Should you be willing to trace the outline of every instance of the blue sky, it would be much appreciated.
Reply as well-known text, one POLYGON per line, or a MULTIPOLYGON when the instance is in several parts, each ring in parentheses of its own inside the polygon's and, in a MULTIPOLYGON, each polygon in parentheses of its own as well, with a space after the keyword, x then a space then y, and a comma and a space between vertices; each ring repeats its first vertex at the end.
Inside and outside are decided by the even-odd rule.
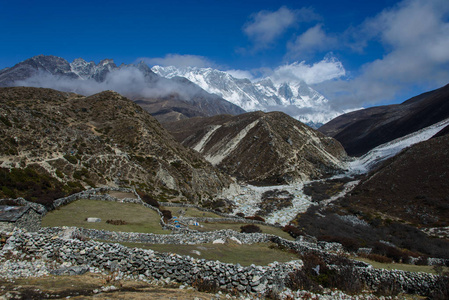
POLYGON ((79 57, 98 63, 101 59, 112 58, 118 64, 129 64, 143 60, 150 64, 209 67, 232 71, 236 76, 249 76, 253 78, 272 76, 287 80, 304 80, 326 96, 335 106, 344 107, 366 106, 403 101, 411 96, 449 83, 449 0, 437 0, 319 1, 282 1, 254 0, 136 1, 132 0, 124 1, 42 1, 0 0, 0 69, 11 66, 30 57, 41 54, 60 56, 70 61, 79 57))

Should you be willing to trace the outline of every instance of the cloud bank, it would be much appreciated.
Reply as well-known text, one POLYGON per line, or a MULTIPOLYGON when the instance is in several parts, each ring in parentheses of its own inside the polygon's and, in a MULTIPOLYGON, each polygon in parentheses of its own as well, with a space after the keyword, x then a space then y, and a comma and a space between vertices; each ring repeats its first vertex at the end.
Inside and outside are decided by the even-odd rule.
POLYGON ((249 38, 253 42, 256 49, 265 48, 269 46, 289 28, 296 26, 299 22, 307 22, 320 18, 311 8, 303 8, 299 10, 292 10, 282 5, 277 11, 261 11, 252 15, 247 23, 243 26, 243 31, 249 38))
POLYGON ((358 27, 358 45, 365 45, 371 40, 378 40, 386 51, 382 57, 363 65, 358 76, 350 80, 342 80, 326 82, 316 87, 328 97, 335 100, 335 105, 355 106, 364 105, 371 105, 391 99, 411 87, 436 88, 448 83, 449 73, 449 24, 448 20, 449 4, 446 0, 406 0, 393 8, 385 10, 373 18, 366 21, 358 27))
POLYGON ((55 75, 42 71, 25 80, 15 82, 16 86, 41 87, 76 93, 87 96, 107 90, 112 90, 132 99, 147 98, 160 98, 175 94, 184 100, 189 100, 198 92, 199 88, 195 85, 190 85, 164 78, 159 78, 156 80, 147 78, 139 69, 134 66, 129 66, 114 70, 107 74, 106 79, 102 82, 98 82, 93 79, 74 79, 55 75))

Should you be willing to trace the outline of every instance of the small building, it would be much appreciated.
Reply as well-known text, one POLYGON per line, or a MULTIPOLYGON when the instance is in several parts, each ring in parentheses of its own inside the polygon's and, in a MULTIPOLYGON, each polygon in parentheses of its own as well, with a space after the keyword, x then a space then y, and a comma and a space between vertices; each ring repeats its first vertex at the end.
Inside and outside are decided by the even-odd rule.
POLYGON ((36 231, 40 229, 43 215, 36 210, 30 206, 18 206, 0 205, 0 229, 7 230, 11 230, 15 227, 21 228, 30 231, 36 231))

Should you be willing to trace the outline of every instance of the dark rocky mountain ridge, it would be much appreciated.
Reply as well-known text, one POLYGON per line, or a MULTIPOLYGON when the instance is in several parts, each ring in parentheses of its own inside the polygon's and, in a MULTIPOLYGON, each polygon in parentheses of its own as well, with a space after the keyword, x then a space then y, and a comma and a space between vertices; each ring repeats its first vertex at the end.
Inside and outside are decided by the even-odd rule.
POLYGON ((368 108, 342 115, 336 118, 319 128, 319 131, 338 140, 342 144, 349 155, 354 156, 360 156, 377 146, 414 132, 443 120, 449 118, 449 84, 439 89, 416 96, 400 104, 368 108))
POLYGON ((342 171, 344 167, 342 160, 347 156, 339 142, 328 137, 281 112, 253 112, 236 116, 224 115, 205 118, 197 118, 171 123, 164 125, 182 144, 199 152, 210 162, 229 174, 249 182, 269 184, 284 184, 303 180, 323 178, 342 171))

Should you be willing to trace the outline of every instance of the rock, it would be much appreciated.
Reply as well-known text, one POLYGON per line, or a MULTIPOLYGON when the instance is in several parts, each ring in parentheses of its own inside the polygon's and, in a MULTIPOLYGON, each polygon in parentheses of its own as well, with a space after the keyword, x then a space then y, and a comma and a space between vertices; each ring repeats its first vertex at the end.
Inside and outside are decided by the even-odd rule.
POLYGON ((221 239, 217 239, 213 241, 213 244, 225 244, 225 241, 224 240, 220 238, 221 239))
POLYGON ((87 222, 94 223, 101 222, 101 220, 102 219, 98 218, 89 217, 88 219, 87 217, 87 222))

